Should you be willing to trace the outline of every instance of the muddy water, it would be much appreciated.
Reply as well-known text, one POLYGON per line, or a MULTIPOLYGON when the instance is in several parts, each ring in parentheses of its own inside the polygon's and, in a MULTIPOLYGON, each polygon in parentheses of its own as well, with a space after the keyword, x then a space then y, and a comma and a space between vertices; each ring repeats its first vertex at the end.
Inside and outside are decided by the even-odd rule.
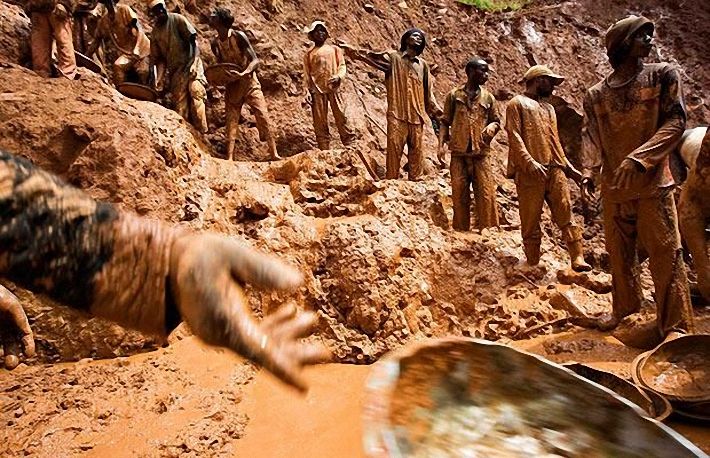
MULTIPOLYGON (((208 348, 189 338, 156 352, 120 359, 19 368, 11 373, 0 370, 0 456, 108 456, 117 457, 150 456, 327 457, 361 457, 363 394, 370 367, 335 364, 313 367, 305 373, 312 389, 304 396, 286 388, 264 371, 258 371, 231 354, 208 348)), ((628 377, 628 364, 637 353, 610 337, 587 332, 547 336, 515 345, 559 361, 578 360, 628 377)), ((668 424, 710 453, 710 428, 672 420, 668 424)))
POLYGON ((369 372, 369 367, 339 364, 328 364, 310 369, 306 375, 311 387, 304 397, 285 387, 263 371, 257 375, 254 382, 245 392, 244 409, 250 420, 245 430, 245 437, 236 444, 236 457, 362 457, 362 411, 365 380, 369 372))

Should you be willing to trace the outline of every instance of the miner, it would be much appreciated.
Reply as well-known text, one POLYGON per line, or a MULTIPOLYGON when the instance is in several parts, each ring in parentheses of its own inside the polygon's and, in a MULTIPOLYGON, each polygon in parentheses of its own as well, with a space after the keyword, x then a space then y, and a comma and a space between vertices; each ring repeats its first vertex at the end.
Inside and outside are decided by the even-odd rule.
POLYGON ((682 188, 678 205, 679 220, 681 233, 686 244, 692 256, 695 269, 697 273, 698 285, 701 295, 706 301, 710 302, 710 261, 707 250, 706 224, 710 218, 710 155, 710 128, 701 128, 691 129, 698 137, 699 143, 686 151, 681 149, 685 163, 689 168, 688 177, 682 188))
MULTIPOLYGON (((316 317, 306 312, 297 316, 294 306, 286 305, 259 323, 252 317, 244 285, 270 290, 295 290, 303 281, 297 270, 275 259, 259 253, 233 238, 207 233, 197 233, 159 221, 143 218, 106 203, 93 201, 89 196, 58 178, 35 167, 27 160, 0 151, 0 181, 5 182, 0 195, 0 276, 34 292, 42 293, 59 302, 149 334, 166 336, 184 319, 195 334, 209 344, 228 348, 262 365, 284 381, 300 389, 306 388, 300 374, 302 366, 322 361, 328 354, 321 345, 302 343, 316 317)), ((32 354, 31 333, 21 307, 0 290, 0 338, 11 364, 16 363, 22 343, 26 354, 32 354)))
POLYGON ((442 112, 433 93, 433 86, 428 63, 420 57, 426 46, 425 34, 419 29, 414 28, 406 31, 401 38, 399 51, 376 52, 364 49, 357 49, 349 45, 341 44, 348 56, 366 63, 374 68, 384 72, 387 95, 387 154, 386 179, 398 179, 401 159, 405 144, 408 148, 408 179, 415 181, 421 177, 423 171, 424 155, 422 142, 424 126, 430 116, 436 123, 442 112))
POLYGON ((669 156, 680 140, 685 128, 686 116, 679 74, 673 66, 665 63, 647 65, 642 62, 652 49, 653 23, 644 17, 630 16, 611 26, 605 36, 606 50, 614 72, 587 91, 584 103, 585 119, 583 160, 585 193, 591 194, 594 172, 601 168, 601 189, 606 247, 609 254, 613 286, 613 313, 602 318, 599 324, 600 329, 612 329, 626 316, 639 311, 643 300, 638 265, 637 249, 641 244, 649 256, 649 265, 654 283, 658 330, 662 338, 673 332, 692 332, 693 326, 687 275, 683 258, 673 193, 674 181, 669 168, 669 156))
POLYGON ((210 23, 217 30, 218 35, 211 43, 212 50, 218 62, 234 64, 238 68, 234 72, 235 80, 226 86, 225 102, 227 139, 227 159, 232 160, 236 140, 238 136, 239 122, 243 104, 248 105, 255 117, 260 140, 266 142, 268 157, 272 160, 280 159, 277 150, 274 135, 270 125, 269 115, 265 99, 256 72, 260 62, 247 36, 242 32, 231 29, 234 20, 233 16, 229 10, 222 8, 216 8, 210 18, 210 23))
POLYGON ((543 99, 552 95, 555 87, 563 82, 564 78, 543 65, 537 65, 530 68, 523 77, 526 88, 524 94, 516 96, 509 102, 506 112, 506 128, 509 144, 509 164, 513 169, 518 198, 524 251, 529 265, 538 265, 541 254, 541 235, 540 223, 544 202, 548 203, 553 221, 560 229, 570 255, 572 268, 576 271, 588 271, 592 268, 584 261, 581 229, 574 221, 571 206, 571 199, 566 174, 576 180, 581 180, 581 174, 568 161, 559 138, 555 109, 543 99))
POLYGON ((52 69, 52 45, 56 43, 56 55, 57 61, 56 68, 60 76, 73 80, 76 76, 76 60, 74 52, 72 25, 72 0, 29 0, 26 5, 26 9, 31 21, 31 49, 33 70, 43 77, 51 77, 52 69))
POLYGON ((208 129, 205 104, 206 100, 206 79, 197 44, 197 31, 187 18, 177 13, 168 13, 164 0, 150 0, 149 5, 149 13, 153 22, 153 28, 151 34, 151 64, 157 68, 156 75, 156 85, 165 84, 163 80, 167 71, 167 89, 174 108, 185 120, 192 120, 193 125, 202 133, 206 133, 208 129))
POLYGON ((304 90, 307 104, 311 106, 316 139, 319 149, 326 150, 330 148, 330 136, 328 124, 328 109, 330 105, 342 144, 346 146, 353 142, 354 136, 346 112, 345 102, 341 94, 341 86, 346 76, 346 64, 342 48, 326 43, 329 36, 325 23, 321 21, 314 21, 305 31, 310 39, 315 44, 306 53, 303 60, 304 76, 304 90))
POLYGON ((125 82, 130 71, 133 74, 135 81, 141 84, 147 84, 149 75, 150 42, 138 21, 137 14, 129 5, 112 0, 100 0, 106 7, 106 12, 99 21, 95 31, 93 40, 87 51, 87 56, 92 56, 103 43, 107 55, 111 56, 110 60, 113 61, 113 79, 116 84, 125 82))
POLYGON ((453 229, 466 232, 470 227, 470 189, 473 185, 477 219, 479 228, 498 226, 498 213, 496 199, 496 186, 490 160, 490 143, 500 129, 500 120, 495 97, 482 86, 488 81, 489 69, 488 63, 480 57, 473 57, 465 66, 467 78, 466 84, 451 91, 446 98, 440 131, 441 145, 448 144, 451 155, 450 167, 453 207, 453 229))

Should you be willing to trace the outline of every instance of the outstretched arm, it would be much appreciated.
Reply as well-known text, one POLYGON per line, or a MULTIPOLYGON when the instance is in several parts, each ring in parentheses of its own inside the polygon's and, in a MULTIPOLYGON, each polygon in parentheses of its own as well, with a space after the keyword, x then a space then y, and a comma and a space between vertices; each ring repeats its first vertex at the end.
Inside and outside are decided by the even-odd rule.
POLYGON ((198 234, 119 210, 109 204, 96 202, 81 191, 68 185, 58 178, 35 167, 29 161, 0 152, 0 275, 32 291, 43 293, 60 302, 148 333, 166 335, 184 318, 196 335, 210 344, 229 348, 262 365, 286 382, 300 389, 306 388, 299 372, 302 366, 323 360, 328 354, 322 346, 301 344, 299 339, 308 335, 315 316, 307 313, 296 317, 294 307, 287 307, 258 324, 251 314, 242 287, 247 284, 269 290, 293 290, 301 284, 302 278, 298 271, 273 258, 259 253, 230 238, 211 234, 198 234))
POLYGON ((377 69, 387 73, 391 70, 391 62, 388 52, 377 52, 362 48, 357 48, 339 40, 337 43, 339 47, 343 49, 346 55, 352 59, 361 61, 377 69))

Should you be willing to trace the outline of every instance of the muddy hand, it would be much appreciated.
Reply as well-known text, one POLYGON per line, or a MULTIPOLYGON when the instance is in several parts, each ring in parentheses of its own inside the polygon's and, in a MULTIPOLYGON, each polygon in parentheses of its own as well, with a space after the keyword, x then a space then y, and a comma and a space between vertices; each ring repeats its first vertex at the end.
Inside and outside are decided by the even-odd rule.
POLYGON ((529 172, 540 181, 547 179, 547 170, 545 166, 534 160, 530 163, 530 167, 529 172))
POLYGON ((585 177, 581 179, 580 186, 581 196, 583 201, 591 203, 595 200, 594 194, 595 190, 595 186, 593 181, 590 177, 585 177))
POLYGON ((619 168, 616 172, 614 176, 614 180, 613 185, 616 189, 628 189, 635 174, 639 172, 640 167, 637 163, 630 159, 624 159, 621 164, 619 168))
POLYGON ((23 353, 27 357, 33 357, 35 354, 35 346, 33 334, 25 313, 17 297, 5 288, 0 285, 0 343, 2 344, 4 353, 4 364, 7 369, 11 370, 18 366, 20 361, 20 354, 23 353))
POLYGON ((300 339, 309 335, 317 317, 311 313, 296 314, 295 306, 287 305, 259 324, 254 318, 243 290, 244 283, 266 290, 293 290, 301 284, 302 276, 298 271, 273 258, 246 247, 233 239, 211 234, 184 236, 175 243, 171 265, 171 284, 181 314, 196 335, 211 344, 229 348, 243 356, 263 366, 285 382, 300 390, 307 389, 300 370, 306 365, 319 363, 328 359, 329 353, 324 346, 303 343, 300 339))

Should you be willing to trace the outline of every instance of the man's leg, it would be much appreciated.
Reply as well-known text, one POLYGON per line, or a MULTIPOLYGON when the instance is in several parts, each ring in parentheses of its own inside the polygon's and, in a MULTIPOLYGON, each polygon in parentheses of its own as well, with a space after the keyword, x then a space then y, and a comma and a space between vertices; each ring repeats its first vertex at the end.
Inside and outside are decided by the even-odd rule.
POLYGON ((118 84, 122 83, 126 81, 126 75, 132 66, 130 57, 124 55, 120 55, 116 60, 113 65, 114 79, 114 83, 118 84))
POLYGON ((613 313, 609 320, 599 327, 606 330, 614 328, 621 319, 640 310, 643 298, 640 282, 640 275, 636 252, 637 246, 637 214, 638 200, 621 203, 603 202, 603 213, 606 249, 609 255, 612 278, 613 313))
POLYGON ((570 192, 567 179, 564 172, 560 167, 550 168, 546 193, 546 199, 550 208, 552 219, 561 230, 568 249, 573 270, 578 271, 587 271, 591 270, 591 266, 585 262, 584 257, 582 239, 582 230, 574 221, 572 213, 570 192))
POLYGON ((341 141, 345 147, 352 143, 355 138, 355 134, 350 125, 350 123, 346 113, 346 108, 345 103, 340 92, 336 90, 328 95, 334 118, 339 134, 341 141))
POLYGON ((246 102, 251 108, 252 113, 254 114, 259 135, 261 141, 267 142, 269 158, 273 160, 280 159, 276 147, 276 143, 270 125, 270 120, 268 110, 263 93, 260 86, 251 88, 247 95, 246 102))
POLYGON ((676 208, 672 188, 666 188, 659 197, 640 200, 638 211, 638 230, 639 240, 647 248, 649 255, 649 265, 654 283, 658 328, 662 338, 675 331, 689 333, 694 331, 693 317, 688 284, 677 221, 676 208))
POLYGON ((393 117, 387 117, 387 149, 386 172, 386 179, 397 179, 401 176, 399 175, 401 157, 409 134, 407 122, 400 121, 393 117))
POLYGON ((518 173, 515 180, 519 203, 519 209, 521 224, 521 232, 523 240, 525 254, 529 265, 538 265, 540 258, 540 249, 542 233, 540 227, 540 220, 545 199, 545 182, 529 176, 518 173))
POLYGON ((143 58, 138 58, 134 61, 133 65, 133 69, 137 75, 139 84, 147 85, 149 82, 150 72, 149 57, 143 58))
POLYGON ((408 128, 407 144, 408 150, 408 160, 409 166, 408 179, 411 181, 416 181, 421 178, 423 172, 424 162, 423 139, 423 124, 412 124, 406 123, 408 128))
POLYGON ((467 158, 463 156, 456 156, 452 155, 450 165, 453 211, 453 229, 460 231, 468 231, 470 228, 470 186, 471 182, 468 170, 467 158))
POLYGON ((31 49, 33 70, 42 77, 51 77, 51 53, 53 37, 50 21, 50 17, 51 13, 40 13, 36 12, 31 14, 31 49))
POLYGON ((490 161, 488 154, 481 157, 472 158, 473 164, 473 186, 478 224, 478 228, 495 227, 499 226, 498 211, 496 197, 496 186, 490 161))
POLYGON ((74 79, 76 75, 77 65, 74 50, 72 27, 71 17, 62 18, 53 13, 50 18, 57 50, 57 67, 61 75, 69 79, 74 79))
POLYGON ((326 150, 330 148, 330 138, 328 122, 328 105, 329 101, 327 95, 315 91, 312 95, 312 110, 314 131, 316 136, 317 145, 320 150, 326 150))
POLYGON ((227 146, 227 160, 233 160, 233 156, 236 139, 238 138, 240 117, 242 108, 242 100, 237 98, 240 94, 234 94, 227 89, 225 96, 226 126, 227 146))
POLYGON ((194 121, 194 126, 203 134, 208 132, 208 127, 206 113, 206 102, 207 94, 204 86, 199 80, 192 80, 189 85, 189 89, 194 121))

